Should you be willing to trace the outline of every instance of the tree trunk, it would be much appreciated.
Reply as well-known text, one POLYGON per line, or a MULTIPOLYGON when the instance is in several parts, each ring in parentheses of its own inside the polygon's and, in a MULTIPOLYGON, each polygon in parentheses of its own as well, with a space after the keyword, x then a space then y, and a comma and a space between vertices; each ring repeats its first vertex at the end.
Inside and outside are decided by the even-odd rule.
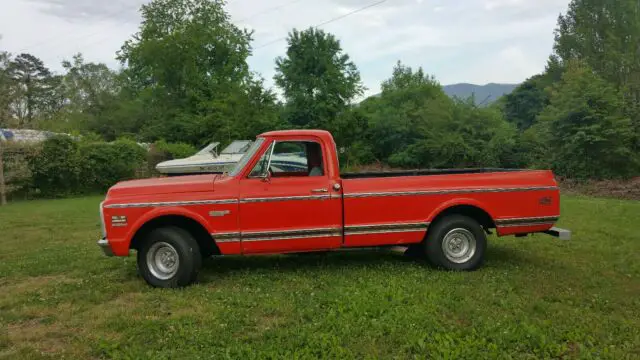
POLYGON ((3 153, 3 145, 1 139, 0 142, 0 206, 2 206, 6 205, 6 191, 4 174, 3 153))

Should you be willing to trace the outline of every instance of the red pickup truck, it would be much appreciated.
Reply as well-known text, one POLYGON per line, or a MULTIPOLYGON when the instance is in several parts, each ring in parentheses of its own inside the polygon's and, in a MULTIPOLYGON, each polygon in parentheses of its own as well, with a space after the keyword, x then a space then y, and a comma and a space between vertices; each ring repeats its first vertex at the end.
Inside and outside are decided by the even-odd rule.
POLYGON ((241 255, 309 252, 351 248, 405 245, 412 253, 424 255, 430 263, 445 269, 458 270, 474 270, 482 264, 487 243, 486 234, 494 228, 499 236, 544 232, 562 238, 570 238, 570 231, 553 227, 559 216, 559 189, 551 171, 531 171, 492 169, 423 170, 394 172, 340 174, 335 142, 329 132, 317 130, 270 131, 260 135, 234 169, 227 173, 149 179, 121 182, 112 187, 100 207, 103 236, 98 242, 107 256, 128 256, 131 250, 137 250, 137 262, 143 278, 155 287, 181 287, 195 282, 203 258, 215 255, 241 255))

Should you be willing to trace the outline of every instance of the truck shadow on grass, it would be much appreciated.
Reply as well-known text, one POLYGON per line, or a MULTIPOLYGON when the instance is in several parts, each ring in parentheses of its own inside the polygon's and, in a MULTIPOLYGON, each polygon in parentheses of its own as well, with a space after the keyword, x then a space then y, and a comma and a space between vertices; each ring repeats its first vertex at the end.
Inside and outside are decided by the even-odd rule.
POLYGON ((522 251, 502 246, 489 246, 486 251, 485 256, 485 267, 498 268, 508 268, 514 266, 537 266, 545 261, 535 253, 526 253, 522 251))
MULTIPOLYGON (((427 271, 442 271, 431 266, 423 259, 418 259, 404 255, 399 251, 367 249, 368 250, 327 252, 300 254, 277 255, 239 256, 217 256, 204 260, 201 276, 201 281, 206 283, 222 276, 233 276, 250 272, 264 272, 275 271, 280 272, 321 271, 329 269, 333 271, 355 270, 370 267, 396 269, 400 267, 420 267, 427 271)), ((505 247, 490 246, 485 254, 486 260, 484 267, 480 269, 508 269, 517 266, 533 267, 548 263, 544 259, 532 253, 526 253, 505 247)))
POLYGON ((359 268, 374 266, 395 265, 403 263, 423 264, 400 254, 387 251, 367 250, 361 251, 337 252, 324 252, 300 254, 270 255, 240 256, 215 256, 204 261, 202 270, 204 274, 214 274, 218 275, 249 271, 271 270, 284 271, 293 271, 322 269, 359 268))

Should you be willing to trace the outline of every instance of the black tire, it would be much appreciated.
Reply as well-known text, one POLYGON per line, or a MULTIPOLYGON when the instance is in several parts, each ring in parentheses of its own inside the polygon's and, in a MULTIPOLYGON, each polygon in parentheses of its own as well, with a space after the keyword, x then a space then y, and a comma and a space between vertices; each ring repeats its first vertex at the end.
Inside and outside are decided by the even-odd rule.
POLYGON ((168 288, 175 288, 187 286, 196 281, 198 273, 202 264, 202 258, 199 247, 196 241, 189 232, 177 227, 164 227, 153 230, 147 237, 137 254, 137 262, 140 273, 146 282, 153 287, 168 288), (149 259, 157 259, 154 255, 158 255, 161 259, 163 254, 169 254, 169 263, 175 265, 167 267, 170 271, 163 272, 154 261, 149 264, 149 259))
POLYGON ((403 255, 408 258, 419 260, 424 259, 425 255, 424 249, 422 248, 421 244, 412 244, 408 246, 403 255))
POLYGON ((435 266, 450 270, 467 271, 477 270, 484 263, 484 256, 487 244, 486 234, 478 222, 472 218, 461 215, 450 215, 438 220, 428 231, 427 237, 424 243, 424 250, 428 261, 435 266), (447 246, 448 250, 446 252, 444 246, 447 246))

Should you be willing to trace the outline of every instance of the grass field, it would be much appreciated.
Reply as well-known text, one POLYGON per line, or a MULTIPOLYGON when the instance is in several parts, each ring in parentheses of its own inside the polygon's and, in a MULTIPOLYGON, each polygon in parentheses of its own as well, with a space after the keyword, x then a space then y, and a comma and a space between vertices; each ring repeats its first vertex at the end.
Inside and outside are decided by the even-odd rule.
POLYGON ((0 209, 0 358, 15 359, 60 358, 150 358, 157 359, 222 358, 240 359, 263 358, 443 358, 447 359, 508 358, 594 358, 629 359, 640 357, 640 202, 573 197, 563 199, 563 217, 559 225, 573 230, 574 240, 566 243, 544 235, 531 238, 491 238, 485 267, 471 274, 438 271, 393 253, 378 251, 305 256, 276 256, 213 258, 205 264, 199 284, 183 290, 150 289, 137 274, 134 258, 104 258, 95 243, 100 234, 97 210, 100 197, 89 198, 18 203, 0 209))

